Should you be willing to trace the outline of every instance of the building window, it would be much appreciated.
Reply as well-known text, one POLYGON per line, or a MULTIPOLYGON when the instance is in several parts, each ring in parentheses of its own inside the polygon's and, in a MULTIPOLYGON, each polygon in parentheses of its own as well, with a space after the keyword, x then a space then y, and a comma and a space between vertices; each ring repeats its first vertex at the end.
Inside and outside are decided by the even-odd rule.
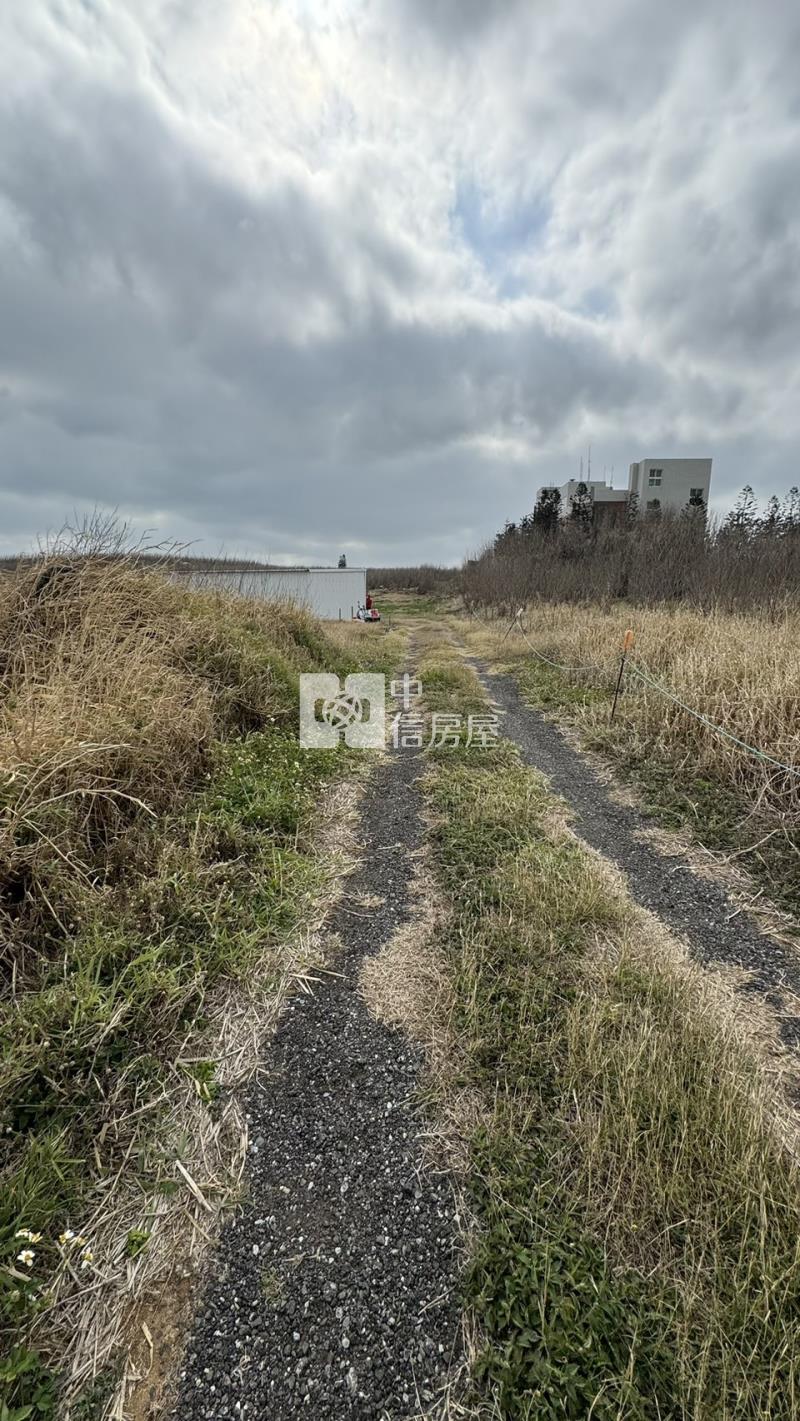
POLYGON ((651 468, 649 471, 649 476, 648 483, 650 488, 654 488, 661 487, 663 471, 663 468, 651 468))
POLYGON ((690 489, 690 500, 693 501, 704 500, 704 489, 700 487, 690 489))

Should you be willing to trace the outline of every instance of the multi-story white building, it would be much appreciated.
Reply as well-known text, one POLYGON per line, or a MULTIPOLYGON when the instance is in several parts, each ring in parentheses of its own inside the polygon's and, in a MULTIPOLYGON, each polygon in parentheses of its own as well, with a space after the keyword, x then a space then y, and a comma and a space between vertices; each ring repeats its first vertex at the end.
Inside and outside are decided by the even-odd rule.
POLYGON ((614 489, 601 480, 570 480, 560 487, 560 516, 569 518, 575 497, 580 495, 591 502, 594 522, 611 522, 622 518, 630 495, 637 494, 639 510, 644 511, 658 508, 679 511, 688 504, 701 502, 708 507, 712 460, 708 458, 645 458, 630 465, 628 488, 614 489))
POLYGON ((629 478, 629 492, 638 495, 640 509, 658 507, 665 509, 680 510, 690 503, 697 503, 701 500, 704 505, 708 506, 712 462, 712 458, 646 458, 630 465, 629 478))

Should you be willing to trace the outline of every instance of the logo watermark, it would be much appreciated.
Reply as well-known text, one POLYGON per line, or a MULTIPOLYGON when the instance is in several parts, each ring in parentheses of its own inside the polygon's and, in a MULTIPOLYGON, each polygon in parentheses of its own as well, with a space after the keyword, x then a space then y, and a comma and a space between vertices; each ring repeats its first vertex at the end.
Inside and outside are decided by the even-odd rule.
POLYGON ((335 748, 343 738, 346 745, 353 748, 382 749, 385 743, 385 677, 378 674, 356 673, 346 676, 343 686, 336 674, 321 673, 300 675, 300 745, 304 748, 335 748))
POLYGON ((496 745, 499 737, 499 718, 492 713, 463 715, 451 712, 424 712, 420 707, 423 691, 422 682, 405 674, 401 680, 390 680, 389 692, 397 708, 388 723, 386 713, 386 682, 382 675, 362 673, 348 674, 343 684, 334 673, 300 675, 300 745, 304 748, 334 748, 342 741, 351 748, 383 749, 389 739, 395 749, 432 749, 463 746, 467 748, 486 749, 496 745))

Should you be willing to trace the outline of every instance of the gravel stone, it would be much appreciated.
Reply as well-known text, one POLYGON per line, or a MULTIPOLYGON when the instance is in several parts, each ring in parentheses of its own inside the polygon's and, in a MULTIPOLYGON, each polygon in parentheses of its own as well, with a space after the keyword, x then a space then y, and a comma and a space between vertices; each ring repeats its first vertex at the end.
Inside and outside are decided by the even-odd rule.
POLYGON ((459 1246, 453 1183, 446 1175, 422 1173, 416 1091, 423 1062, 421 1052, 402 1034, 375 1022, 357 990, 362 957, 377 953, 407 915, 412 854, 423 836, 417 780, 423 761, 413 753, 398 751, 378 768, 365 797, 361 823, 364 857, 329 925, 344 944, 332 965, 338 975, 324 974, 311 996, 299 994, 290 1000, 247 1104, 251 1140, 242 1213, 225 1228, 183 1360, 173 1421, 227 1421, 233 1413, 257 1421, 281 1421, 307 1414, 322 1421, 349 1418, 398 1418, 419 1414, 421 1398, 440 1395, 460 1355, 459 1246), (360 894, 380 895, 382 903, 367 916, 354 902, 360 894))

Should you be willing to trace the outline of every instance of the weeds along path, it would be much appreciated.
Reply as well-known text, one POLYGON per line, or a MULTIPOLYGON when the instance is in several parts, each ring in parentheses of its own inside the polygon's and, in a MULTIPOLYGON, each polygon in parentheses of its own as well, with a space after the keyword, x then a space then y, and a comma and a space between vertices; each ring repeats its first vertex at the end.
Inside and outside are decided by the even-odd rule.
POLYGON ((388 942, 407 917, 411 856, 422 838, 417 755, 394 753, 377 771, 365 796, 361 827, 364 855, 330 924, 342 945, 310 994, 293 999, 267 1052, 248 1106, 251 1147, 243 1209, 223 1233, 212 1275, 184 1357, 174 1421, 247 1416, 263 1421, 310 1415, 316 1418, 396 1418, 430 1412, 447 1381, 459 1345, 460 1321, 453 1295, 458 1269, 454 1194, 449 1178, 422 1172, 415 1097, 422 1055, 403 1035, 374 1021, 358 989, 361 963, 388 942))
POLYGON ((800 1206, 796 1115, 785 1107, 797 1088, 797 1056, 779 1047, 762 1000, 734 998, 745 974, 720 969, 716 956, 748 962, 769 999, 791 972, 744 923, 724 920, 730 905, 685 866, 640 844, 644 816, 625 810, 551 725, 519 703, 514 683, 484 676, 460 660, 457 638, 443 618, 417 633, 427 651, 418 668, 427 703, 457 716, 491 694, 505 714, 496 746, 470 745, 468 736, 434 748, 423 784, 428 798, 432 866, 441 895, 436 942, 448 988, 439 1033, 452 1059, 431 1081, 444 1119, 458 1124, 461 1091, 470 1104, 463 1118, 464 1202, 469 1254, 463 1289, 471 1360, 470 1414, 520 1421, 559 1417, 566 1421, 796 1421, 800 1320, 800 1206), (665 922, 691 941, 697 962, 665 922))
POLYGON ((723 887, 696 873, 685 857, 663 854, 644 834, 652 825, 643 813, 616 800, 585 757, 569 744, 557 726, 523 700, 514 676, 490 674, 484 665, 471 663, 503 715, 503 732, 520 748, 524 761, 546 775, 553 789, 565 799, 574 813, 574 831, 625 873, 633 899, 663 920, 673 932, 686 939, 692 958, 702 964, 720 963, 749 973, 748 986, 762 993, 777 1016, 783 1044, 791 1048, 800 1046, 800 1016, 796 999, 800 996, 800 961, 795 951, 759 930, 746 914, 737 912, 723 887))

